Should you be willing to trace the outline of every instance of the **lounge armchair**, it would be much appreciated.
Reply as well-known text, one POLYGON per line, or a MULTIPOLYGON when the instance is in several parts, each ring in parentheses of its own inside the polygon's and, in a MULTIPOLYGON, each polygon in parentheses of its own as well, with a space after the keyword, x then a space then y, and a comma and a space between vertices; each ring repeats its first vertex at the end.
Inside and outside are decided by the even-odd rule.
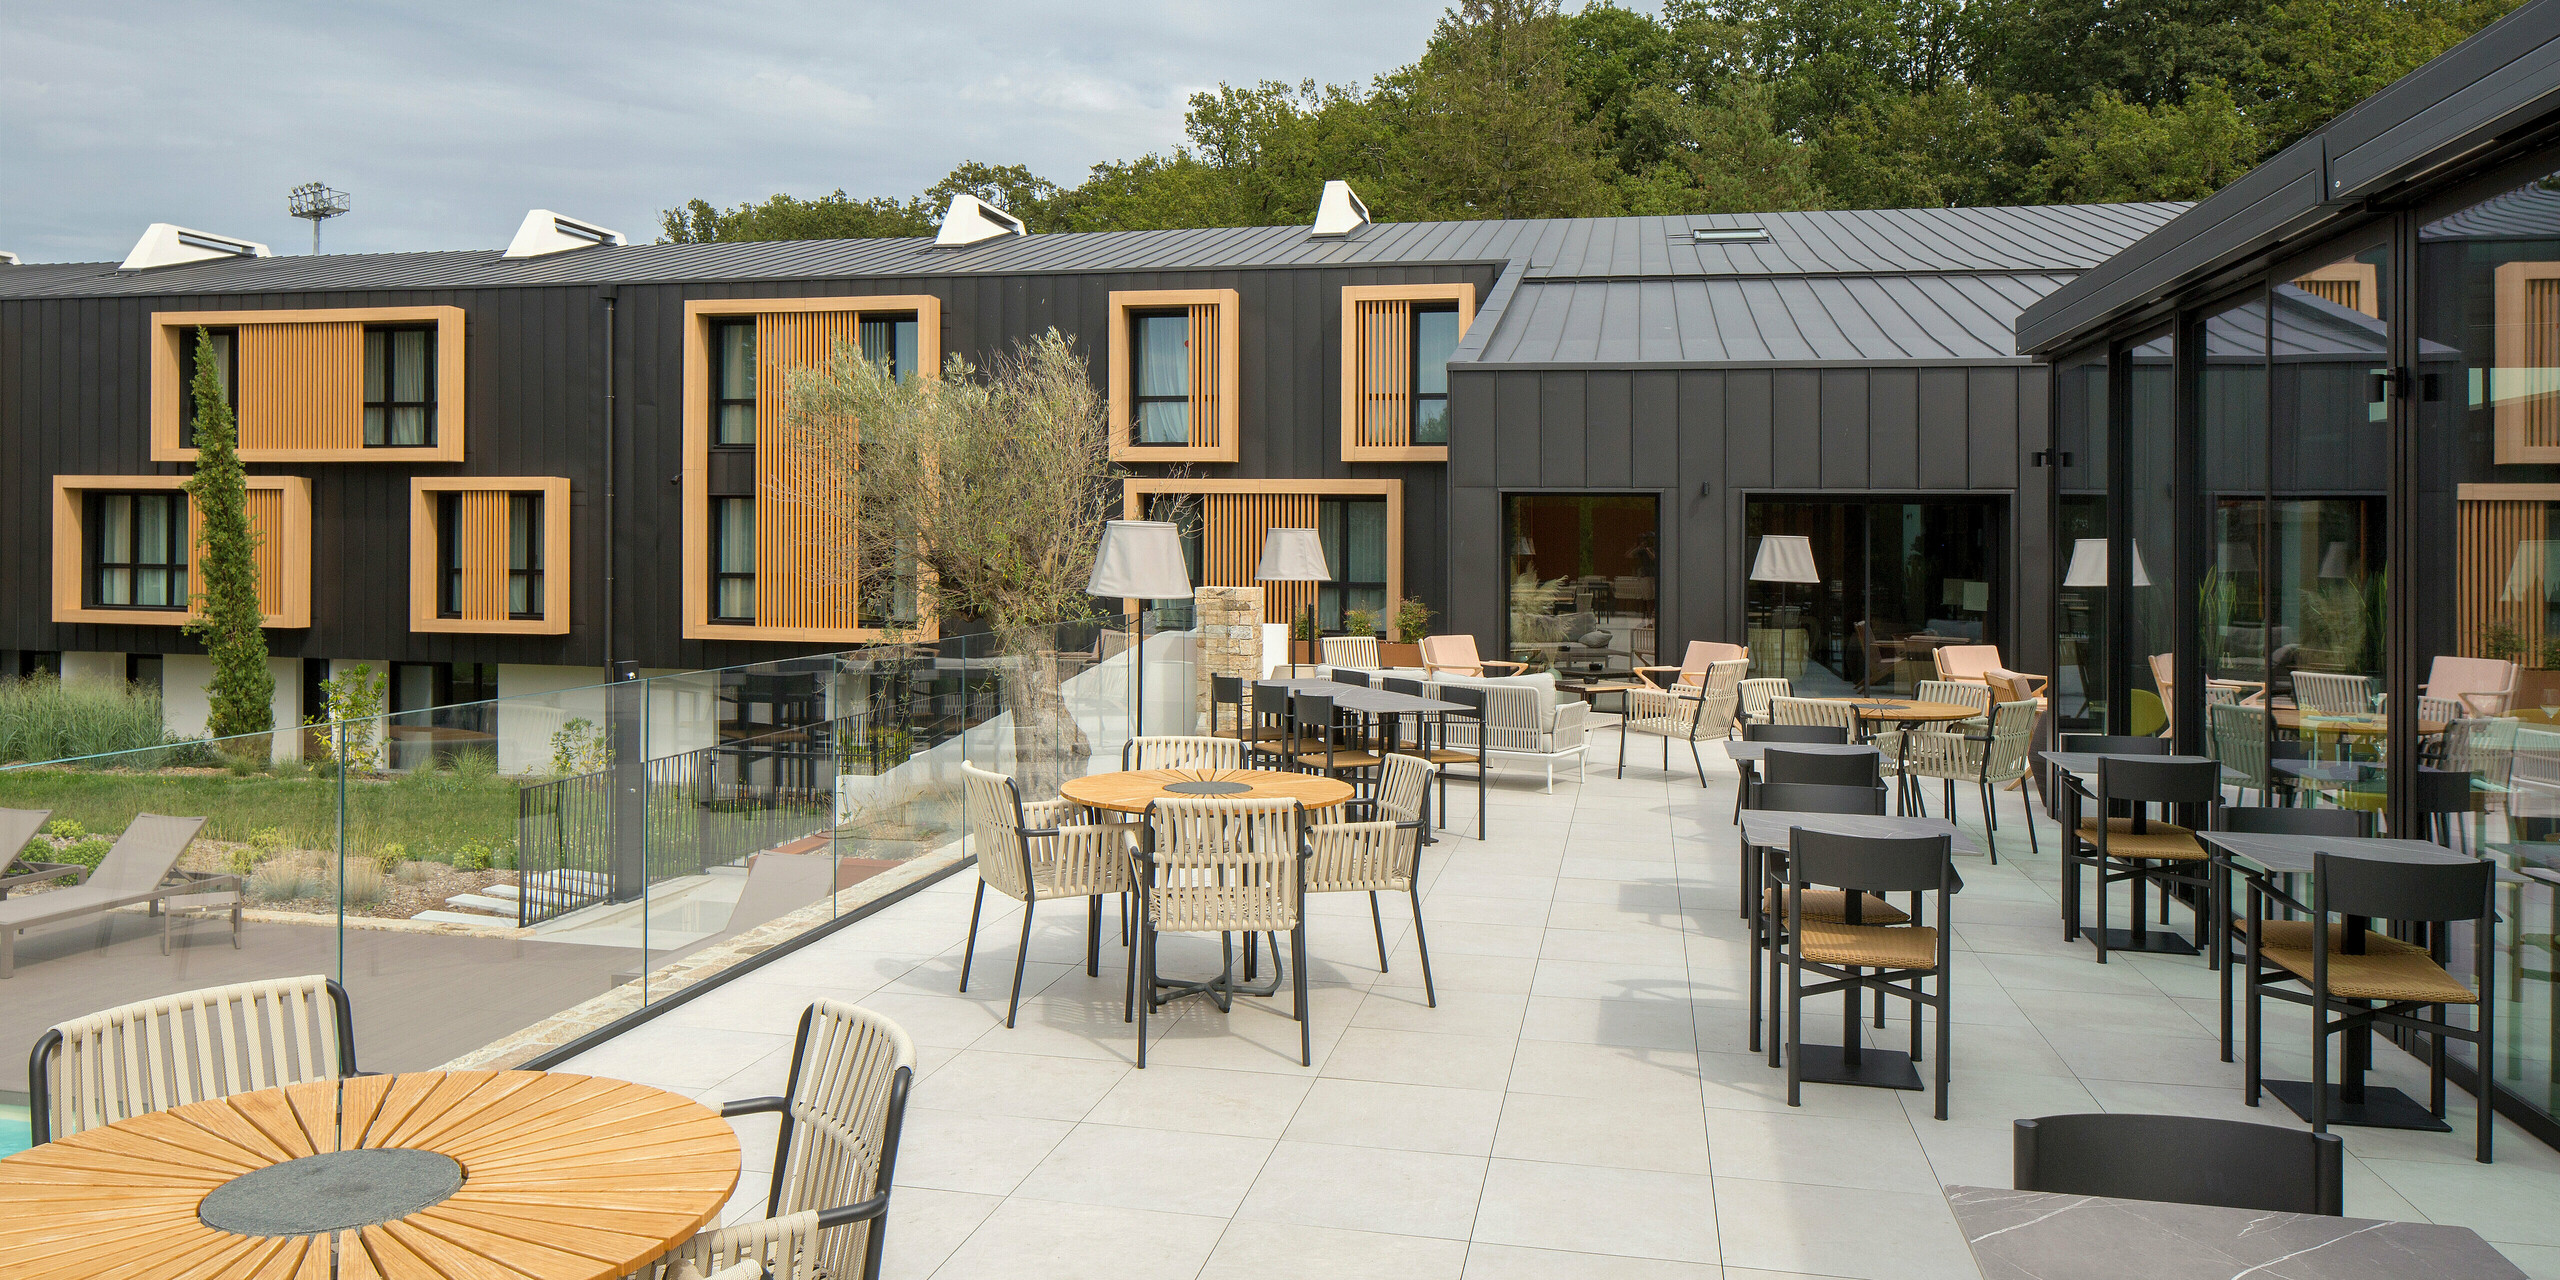
POLYGON ((1489 675, 1488 668, 1504 668, 1499 674, 1516 675, 1527 671, 1527 663, 1480 659, 1473 635, 1467 634, 1426 636, 1420 643, 1426 674, 1432 676, 1443 674, 1483 677, 1489 675))
POLYGON ((1368 670, 1381 667, 1379 642, 1375 636, 1345 636, 1324 636, 1320 641, 1321 656, 1326 666, 1368 670))
POLYGON ((1688 644, 1681 663, 1677 666, 1648 666, 1635 668, 1634 674, 1648 685, 1657 689, 1669 687, 1655 677, 1663 673, 1673 673, 1672 685, 1703 686, 1710 667, 1717 662, 1749 659, 1749 652, 1744 646, 1713 641, 1693 641, 1688 644))
MULTIPOLYGON (((75 887, 0 902, 0 980, 13 976, 17 941, 26 929, 100 914, 124 906, 148 902, 157 910, 170 899, 228 891, 236 894, 242 886, 238 876, 175 871, 176 862, 204 825, 203 817, 175 817, 138 813, 98 866, 84 875, 75 887)), ((232 913, 233 943, 239 945, 240 917, 235 898, 232 913)))
POLYGON ((2432 661, 2428 682, 2420 688, 2423 697, 2459 703, 2459 714, 2442 719, 2504 716, 2511 708, 2518 681, 2518 664, 2501 659, 2437 656, 2432 661))
POLYGON ((20 856, 51 815, 51 810, 0 809, 0 901, 5 901, 12 887, 30 887, 81 872, 76 865, 22 860, 20 856))

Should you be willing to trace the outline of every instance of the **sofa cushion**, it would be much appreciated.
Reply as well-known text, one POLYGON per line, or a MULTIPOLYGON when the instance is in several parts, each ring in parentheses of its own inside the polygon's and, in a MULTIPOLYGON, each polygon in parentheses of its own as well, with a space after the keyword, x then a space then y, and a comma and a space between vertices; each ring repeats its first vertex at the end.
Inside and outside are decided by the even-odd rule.
MULTIPOLYGON (((1463 685, 1471 687, 1527 687, 1539 691, 1540 718, 1536 728, 1542 732, 1552 728, 1555 708, 1560 698, 1551 671, 1530 674, 1498 677, 1476 677, 1447 674, 1440 675, 1433 683, 1440 685, 1463 685)), ((1570 701, 1572 695, 1561 695, 1570 701)))

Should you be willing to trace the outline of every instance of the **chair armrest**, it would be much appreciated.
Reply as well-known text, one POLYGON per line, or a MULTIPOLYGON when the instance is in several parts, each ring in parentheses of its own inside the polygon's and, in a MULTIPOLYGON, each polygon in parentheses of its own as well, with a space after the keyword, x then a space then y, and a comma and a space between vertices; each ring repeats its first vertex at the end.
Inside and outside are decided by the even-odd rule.
POLYGON ((1527 671, 1528 663, 1500 660, 1483 660, 1478 664, 1480 672, 1483 668, 1500 667, 1509 668, 1514 675, 1527 671))
POLYGON ((1649 686, 1656 689, 1663 689, 1669 687, 1655 680, 1652 673, 1661 672, 1672 672, 1675 676, 1673 684, 1677 685, 1677 674, 1682 670, 1680 666, 1640 666, 1632 669, 1632 674, 1649 686))
POLYGON ((786 1098, 778 1096, 763 1096, 732 1100, 722 1104, 719 1113, 724 1118, 766 1112, 781 1113, 787 1109, 788 1103, 786 1098))
POLYGON ((819 1211, 818 1226, 822 1230, 881 1217, 887 1210, 890 1197, 885 1193, 853 1205, 836 1207, 819 1211))
POLYGON ((9 874, 0 874, 0 900, 5 900, 9 891, 14 887, 49 883, 70 876, 75 885, 84 881, 93 869, 75 864, 59 864, 22 860, 8 864, 9 874))

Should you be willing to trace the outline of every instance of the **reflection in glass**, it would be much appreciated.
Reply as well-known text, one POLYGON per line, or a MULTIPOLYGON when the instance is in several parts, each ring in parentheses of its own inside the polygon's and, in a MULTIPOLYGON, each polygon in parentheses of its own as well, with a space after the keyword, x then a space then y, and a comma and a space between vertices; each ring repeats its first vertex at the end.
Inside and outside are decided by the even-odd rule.
POLYGON ((2050 686, 2056 722, 2063 732, 2106 732, 2110 680, 2111 601, 2107 586, 2108 498, 2106 494, 2109 402, 2107 352, 2102 348, 2062 362, 2055 370, 2057 414, 2055 432, 2059 492, 2057 501, 2058 545, 2072 548, 2058 594, 2055 670, 2050 686))
POLYGON ((2001 504, 1992 500, 1883 501, 1848 502, 1753 502, 1746 511, 1747 638, 1755 676, 1787 677, 1803 697, 1887 690, 1909 694, 1919 680, 1935 679, 1937 646, 2000 643, 2006 589, 1998 550, 2001 504), (1803 539, 1819 581, 1805 585, 1798 575, 1772 572, 1761 549, 1783 538, 1803 539))
POLYGON ((1505 644, 1507 658, 1529 664, 1529 668, 1585 677, 1625 676, 1657 661, 1659 499, 1651 495, 1538 495, 1511 495, 1506 502, 1509 590, 1505 644))

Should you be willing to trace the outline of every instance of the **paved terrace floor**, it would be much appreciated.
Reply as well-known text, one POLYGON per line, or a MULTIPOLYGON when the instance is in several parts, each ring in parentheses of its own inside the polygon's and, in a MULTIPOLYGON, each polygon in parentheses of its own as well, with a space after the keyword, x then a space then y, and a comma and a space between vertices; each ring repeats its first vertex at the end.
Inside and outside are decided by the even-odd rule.
MULTIPOLYGON (((892 1277, 1165 1280, 1290 1276, 1408 1280, 1771 1280, 1785 1275, 1929 1280, 1978 1274, 1939 1191, 1942 1184, 2009 1185, 2012 1118, 2088 1110, 2180 1113, 2295 1124, 2280 1103, 2243 1107, 2238 1066, 2217 1060, 2215 988, 2201 961, 2120 955, 2106 967, 2058 938, 2053 827, 2031 857, 2021 827, 2003 823, 2000 866, 1960 858, 1952 1120, 1933 1121, 1929 1095, 1808 1085, 1801 1110, 1785 1106, 1782 1074, 1745 1049, 1745 938, 1737 915, 1733 768, 1711 757, 1709 780, 1637 766, 1611 781, 1612 734, 1585 782, 1496 777, 1489 839, 1449 838, 1425 851, 1425 912, 1441 1003, 1425 1008, 1409 929, 1390 906, 1393 972, 1377 974, 1365 903, 1348 894, 1313 904, 1314 1066, 1302 1069, 1286 1001, 1241 1000, 1231 1016, 1186 999, 1154 1023, 1147 1070, 1134 1070, 1116 944, 1099 979, 1082 973, 1082 903, 1055 904, 1034 930, 1019 1027, 1001 1025, 1020 916, 992 894, 970 993, 955 991, 973 876, 966 872, 587 1053, 569 1068, 646 1081, 710 1102, 782 1090, 796 1015, 818 995, 856 1001, 898 1020, 919 1044, 920 1073, 899 1162, 887 1270, 892 1277)), ((2495 1167, 2470 1161, 2470 1110, 2458 1106, 2452 1136, 2348 1129, 2347 1213, 2472 1226, 2537 1276, 2560 1275, 2560 1156, 2502 1121, 2495 1167)), ((2308 1020, 2271 1005, 2269 1075, 2306 1077, 2308 1020)), ((753 1216, 773 1150, 770 1119, 739 1121, 750 1175, 730 1213, 753 1216)), ((2423 1068, 2386 1045, 2377 1076, 2418 1092, 2423 1068)), ((1166 973, 1209 967, 1209 951, 1166 943, 1166 973)), ((1806 1025, 1837 1035, 1837 1001, 1815 1001, 1806 1025)), ((1907 1042, 1900 1016, 1874 1043, 1907 1042)))

